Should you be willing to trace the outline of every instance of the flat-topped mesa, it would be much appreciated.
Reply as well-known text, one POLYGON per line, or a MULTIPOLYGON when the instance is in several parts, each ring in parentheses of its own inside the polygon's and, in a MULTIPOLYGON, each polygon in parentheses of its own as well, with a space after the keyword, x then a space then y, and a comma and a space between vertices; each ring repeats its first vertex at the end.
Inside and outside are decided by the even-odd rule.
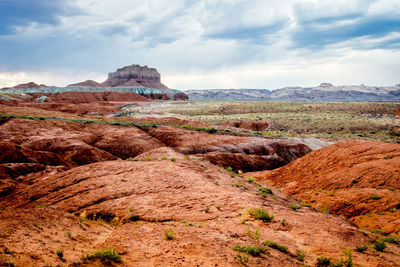
POLYGON ((131 86, 140 86, 158 89, 167 89, 167 87, 160 82, 160 73, 154 68, 150 68, 147 66, 142 66, 133 64, 133 65, 127 66, 117 69, 117 71, 108 74, 108 79, 101 84, 104 86, 110 87, 131 86))

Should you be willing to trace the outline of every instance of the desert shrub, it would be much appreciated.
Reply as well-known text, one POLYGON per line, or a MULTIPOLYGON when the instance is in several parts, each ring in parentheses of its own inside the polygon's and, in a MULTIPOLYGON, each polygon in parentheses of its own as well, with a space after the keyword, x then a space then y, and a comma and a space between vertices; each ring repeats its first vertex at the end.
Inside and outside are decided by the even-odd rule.
POLYGON ((165 229, 164 234, 164 239, 167 240, 173 240, 174 238, 175 232, 174 234, 174 229, 169 229, 171 230, 165 229))
POLYGON ((365 244, 361 246, 357 246, 356 249, 357 252, 362 253, 368 249, 368 244, 365 244))
POLYGON ((56 255, 60 258, 58 259, 63 259, 63 254, 64 256, 63 252, 64 251, 60 249, 56 251, 56 255))
POLYGON ((397 236, 389 236, 384 238, 383 237, 382 241, 385 242, 389 243, 398 244, 400 243, 400 238, 397 236))
POLYGON ((170 160, 173 162, 176 162, 176 158, 172 157, 170 160))
POLYGON ((291 204, 290 207, 291 209, 295 210, 300 209, 300 206, 299 206, 295 204, 291 204))
POLYGON ((263 245, 269 247, 274 248, 272 249, 276 249, 284 253, 288 253, 289 251, 288 252, 288 247, 283 245, 281 245, 275 242, 270 240, 267 240, 263 242, 263 245))
POLYGON ((381 240, 377 240, 373 243, 374 245, 375 250, 383 252, 386 247, 387 246, 385 242, 381 240))
POLYGON ((238 254, 237 254, 236 258, 238 259, 241 264, 245 265, 247 264, 249 260, 249 256, 247 255, 243 255, 240 253, 238 254))
POLYGON ((298 250, 296 252, 296 257, 300 262, 304 262, 306 254, 304 251, 298 250))
POLYGON ((323 267, 325 266, 329 267, 331 264, 331 260, 329 258, 323 257, 318 257, 317 260, 317 264, 315 264, 319 267, 323 267))
POLYGON ((273 192, 271 188, 259 187, 258 190, 257 194, 263 196, 263 197, 267 197, 269 195, 273 194, 273 192))
POLYGON ((382 198, 381 196, 376 195, 372 195, 371 194, 370 199, 378 200, 382 198))
POLYGON ((114 250, 116 249, 107 249, 99 251, 101 250, 96 251, 92 254, 88 256, 88 258, 89 260, 94 259, 99 259, 103 262, 105 262, 112 261, 117 263, 121 262, 121 258, 119 254, 114 250))
POLYGON ((232 172, 233 171, 232 167, 228 166, 227 169, 228 172, 232 172))
POLYGON ((256 209, 252 209, 249 211, 250 215, 251 215, 256 219, 262 220, 264 222, 268 222, 273 220, 274 218, 274 216, 270 216, 268 212, 262 209, 258 208, 256 209))
POLYGON ((245 252, 250 254, 254 256, 259 256, 262 254, 260 253, 265 253, 265 248, 256 246, 246 246, 236 245, 232 248, 236 251, 241 252, 245 252))

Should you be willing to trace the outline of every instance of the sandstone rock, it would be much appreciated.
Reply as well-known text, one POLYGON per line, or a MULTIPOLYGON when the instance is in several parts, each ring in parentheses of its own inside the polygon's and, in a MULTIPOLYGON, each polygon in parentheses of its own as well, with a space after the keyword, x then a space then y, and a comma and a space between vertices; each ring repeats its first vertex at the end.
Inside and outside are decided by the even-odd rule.
POLYGON ((150 68, 146 66, 134 65, 129 65, 131 66, 126 66, 122 68, 117 69, 117 71, 108 74, 108 79, 101 85, 105 87, 128 86, 140 86, 158 89, 167 89, 167 87, 161 83, 160 77, 160 73, 154 68, 150 68))

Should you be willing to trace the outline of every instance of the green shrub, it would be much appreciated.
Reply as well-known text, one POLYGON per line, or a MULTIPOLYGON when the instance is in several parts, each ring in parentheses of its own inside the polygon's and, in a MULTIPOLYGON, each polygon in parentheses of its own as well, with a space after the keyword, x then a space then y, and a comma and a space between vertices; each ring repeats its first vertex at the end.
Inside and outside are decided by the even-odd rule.
POLYGON ((64 253, 63 255, 63 250, 60 249, 56 251, 56 255, 60 258, 58 259, 63 259, 64 253))
POLYGON ((385 242, 383 241, 376 240, 373 244, 374 244, 374 246, 375 250, 383 252, 386 247, 387 246, 385 242))
POLYGON ((399 244, 400 241, 399 237, 395 236, 387 236, 389 237, 385 237, 385 238, 381 240, 384 242, 396 244, 399 244))
POLYGON ((295 204, 291 204, 290 207, 291 209, 296 210, 301 208, 301 207, 295 204))
POLYGON ((296 252, 296 257, 300 262, 304 262, 306 254, 304 251, 298 250, 296 252))
POLYGON ((262 254, 260 253, 265 253, 265 248, 256 246, 246 246, 236 245, 232 248, 236 251, 241 252, 245 252, 250 254, 254 256, 259 256, 262 254))
POLYGON ((245 265, 247 264, 249 260, 249 256, 247 255, 243 255, 239 253, 240 254, 237 254, 236 258, 238 259, 241 264, 245 265))
POLYGON ((274 216, 270 216, 267 211, 266 211, 262 209, 258 208, 256 209, 252 209, 249 211, 250 215, 251 215, 256 219, 262 220, 264 222, 268 222, 273 220, 274 218, 274 216))
POLYGON ((169 229, 171 230, 165 229, 164 234, 165 241, 166 240, 173 240, 174 238, 175 232, 174 234, 174 229, 169 229))
POLYGON ((267 197, 268 195, 272 195, 273 193, 273 192, 271 188, 259 187, 258 190, 257 194, 263 196, 263 197, 267 197))
POLYGON ((228 166, 227 169, 228 172, 232 172, 233 171, 232 167, 228 166))
POLYGON ((176 158, 172 157, 170 160, 173 162, 176 162, 176 158))
POLYGON ((89 260, 94 259, 99 259, 103 262, 112 261, 117 263, 121 262, 121 258, 119 254, 114 250, 116 249, 106 249, 99 251, 101 250, 96 251, 92 254, 88 256, 88 258, 89 260))
POLYGON ((276 249, 284 253, 288 253, 289 251, 288 252, 288 247, 283 245, 281 245, 275 242, 270 240, 267 240, 263 242, 263 245, 269 247, 274 248, 272 249, 276 249))
POLYGON ((382 198, 381 196, 376 195, 372 195, 371 194, 370 199, 378 200, 382 198))

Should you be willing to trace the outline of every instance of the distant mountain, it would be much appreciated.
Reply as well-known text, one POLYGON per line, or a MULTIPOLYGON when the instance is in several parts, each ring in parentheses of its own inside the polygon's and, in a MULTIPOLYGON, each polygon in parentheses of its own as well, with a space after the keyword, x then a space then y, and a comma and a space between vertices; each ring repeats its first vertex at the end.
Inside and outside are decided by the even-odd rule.
POLYGON ((73 84, 68 85, 67 87, 101 87, 101 84, 95 81, 91 80, 86 80, 86 81, 73 84))
POLYGON ((322 102, 400 102, 400 84, 393 86, 381 87, 361 85, 355 86, 335 86, 329 83, 321 83, 319 86, 307 88, 297 87, 287 87, 273 90, 261 89, 227 89, 189 90, 185 92, 189 97, 190 100, 217 100, 221 101, 225 100, 232 101, 299 101, 322 102))

